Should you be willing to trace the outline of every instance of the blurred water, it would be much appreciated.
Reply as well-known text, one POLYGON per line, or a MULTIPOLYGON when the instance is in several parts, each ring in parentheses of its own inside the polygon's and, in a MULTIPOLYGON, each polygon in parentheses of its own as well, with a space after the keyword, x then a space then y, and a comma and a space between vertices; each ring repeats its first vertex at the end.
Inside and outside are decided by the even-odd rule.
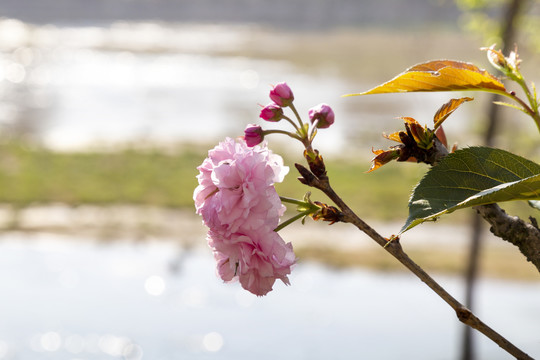
MULTIPOLYGON (((31 234, 5 233, 0 236, 0 282, 2 295, 0 310, 0 359, 244 359, 391 359, 404 358, 445 360, 457 358, 461 328, 452 311, 421 282, 406 274, 379 273, 363 270, 331 270, 320 265, 301 263, 293 270, 290 288, 278 283, 267 297, 257 298, 241 289, 238 284, 224 284, 214 275, 214 263, 208 248, 183 249, 173 241, 134 243, 121 241, 102 244, 87 238, 36 233, 31 234)), ((539 318, 540 286, 536 283, 514 283, 482 280, 478 289, 478 313, 484 320, 534 357, 540 356, 539 318)), ((510 359, 498 346, 478 336, 480 359, 510 359)), ((451 277, 439 277, 440 283, 459 298, 461 294, 461 281, 451 277)))
POLYGON ((49 23, 72 24, 105 23, 121 19, 133 21, 146 21, 158 19, 171 22, 214 22, 237 23, 263 23, 269 25, 297 29, 312 29, 355 26, 408 27, 424 24, 448 26, 454 25, 460 13, 453 1, 399 0, 379 0, 375 2, 367 0, 276 0, 269 2, 258 0, 224 0, 220 1, 210 0, 136 0, 122 1, 94 0, 90 3, 85 0, 30 0, 22 2, 18 0, 2 0, 0 7, 3 15, 20 19, 33 23, 45 24, 49 23))
MULTIPOLYGON (((372 145, 382 142, 381 131, 392 132, 402 127, 396 116, 415 116, 422 122, 429 122, 437 108, 449 99, 447 94, 395 95, 365 99, 341 98, 343 94, 365 90, 375 84, 357 84, 331 70, 313 73, 292 62, 233 55, 219 55, 216 51, 224 50, 241 54, 252 31, 249 26, 145 23, 117 23, 105 26, 73 26, 31 25, 15 20, 0 20, 0 123, 2 134, 30 138, 54 149, 69 150, 125 144, 169 145, 187 141, 212 143, 226 136, 241 136, 246 124, 259 122, 259 104, 269 103, 267 95, 271 85, 286 80, 296 93, 298 111, 305 117, 309 108, 321 102, 332 104, 337 116, 336 124, 318 137, 318 147, 325 152, 340 152, 347 146, 370 138, 370 143, 361 147, 369 154, 372 145)), ((459 127, 462 123, 459 111, 451 124, 459 127)), ((285 124, 273 125, 273 127, 286 128, 285 124)))

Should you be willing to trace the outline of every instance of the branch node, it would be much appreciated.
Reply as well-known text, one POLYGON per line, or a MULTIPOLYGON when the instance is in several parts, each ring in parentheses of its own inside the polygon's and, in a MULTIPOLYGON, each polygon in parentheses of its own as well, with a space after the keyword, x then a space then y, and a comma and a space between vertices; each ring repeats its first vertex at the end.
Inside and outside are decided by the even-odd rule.
POLYGON ((469 322, 473 315, 471 311, 465 307, 461 306, 456 309, 456 314, 458 318, 461 322, 466 324, 469 322))

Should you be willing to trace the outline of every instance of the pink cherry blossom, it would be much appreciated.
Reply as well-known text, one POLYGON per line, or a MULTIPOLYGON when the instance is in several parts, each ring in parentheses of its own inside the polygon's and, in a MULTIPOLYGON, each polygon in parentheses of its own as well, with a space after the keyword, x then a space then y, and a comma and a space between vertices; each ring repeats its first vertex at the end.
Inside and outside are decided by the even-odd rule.
POLYGON ((280 236, 274 231, 285 209, 274 187, 274 182, 281 182, 289 168, 284 166, 282 158, 268 150, 264 142, 261 146, 249 147, 244 140, 237 141, 229 138, 208 152, 208 156, 198 168, 200 172, 198 176, 199 185, 194 192, 196 212, 202 216, 204 224, 209 227, 208 244, 213 249, 219 276, 226 282, 237 278, 244 288, 258 295, 263 295, 270 291, 276 279, 280 279, 287 284, 291 266, 295 263, 295 257, 290 244, 286 244, 280 236))
POLYGON ((227 139, 209 152, 209 156, 198 169, 200 173, 197 177, 200 185, 195 189, 194 198, 197 213, 203 216, 203 220, 208 227, 215 228, 220 227, 230 232, 267 226, 274 228, 278 225, 280 217, 285 210, 273 185, 276 182, 281 182, 288 171, 288 167, 283 166, 282 158, 268 150, 265 144, 251 148, 246 145, 245 141, 236 142, 231 139, 227 139))
POLYGON ((279 234, 269 229, 262 231, 253 231, 249 234, 232 234, 228 236, 224 236, 218 232, 209 231, 208 238, 209 244, 214 250, 214 256, 218 264, 217 273, 226 282, 232 281, 237 278, 245 289, 259 296, 265 295, 271 290, 276 279, 282 280, 285 284, 289 284, 288 276, 296 259, 291 244, 283 241, 279 234))

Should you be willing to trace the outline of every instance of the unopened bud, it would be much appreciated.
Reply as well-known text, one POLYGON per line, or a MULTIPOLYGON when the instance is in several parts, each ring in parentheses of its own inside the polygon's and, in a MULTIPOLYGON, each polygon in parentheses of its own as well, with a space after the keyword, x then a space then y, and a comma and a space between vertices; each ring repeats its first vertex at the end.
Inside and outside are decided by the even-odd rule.
POLYGON ((316 221, 320 220, 330 222, 330 225, 343 220, 343 214, 336 207, 328 205, 318 201, 313 202, 321 209, 315 213, 311 215, 312 219, 316 221))
POLYGON ((482 49, 487 50, 487 56, 490 63, 496 68, 505 73, 508 69, 508 64, 506 59, 500 50, 495 50, 495 44, 488 48, 484 48, 482 49))
POLYGON ((318 150, 314 150, 310 151, 304 150, 304 156, 307 161, 311 171, 317 178, 321 179, 326 178, 326 170, 325 166, 324 161, 318 150))
POLYGON ((410 132, 418 146, 423 149, 429 149, 432 145, 433 136, 431 131, 417 123, 405 123, 406 128, 409 128, 410 132))
POLYGON ((313 123, 318 120, 316 127, 319 128, 328 128, 334 123, 335 115, 333 111, 329 105, 322 103, 314 107, 309 110, 308 113, 311 123, 313 123))
POLYGON ((297 163, 294 164, 301 176, 298 179, 302 184, 310 186, 318 179, 309 170, 302 165, 297 163))
POLYGON ((294 96, 289 86, 285 82, 275 85, 271 90, 269 95, 271 100, 275 102, 278 105, 282 107, 286 107, 290 105, 294 100, 294 96))
POLYGON ((519 70, 520 65, 521 63, 521 59, 520 59, 516 48, 516 50, 510 52, 509 56, 506 59, 510 67, 515 70, 519 70))
POLYGON ((252 147, 259 144, 263 141, 264 137, 264 133, 261 127, 257 125, 249 124, 246 128, 244 132, 244 138, 248 147, 252 147))
POLYGON ((280 121, 283 117, 283 110, 280 106, 275 103, 272 103, 267 105, 261 110, 260 117, 261 118, 266 121, 275 122, 280 121))

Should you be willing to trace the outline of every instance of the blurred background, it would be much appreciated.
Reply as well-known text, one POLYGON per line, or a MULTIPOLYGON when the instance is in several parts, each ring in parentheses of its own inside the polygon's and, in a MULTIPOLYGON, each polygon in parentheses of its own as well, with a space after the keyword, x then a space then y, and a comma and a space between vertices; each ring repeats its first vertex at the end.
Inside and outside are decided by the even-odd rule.
MULTIPOLYGON (((260 104, 267 105, 269 86, 286 80, 295 93, 297 107, 305 117, 309 108, 323 101, 333 106, 337 123, 317 136, 316 145, 325 158, 334 186, 356 211, 386 237, 398 232, 406 217, 409 192, 428 167, 394 163, 367 175, 373 149, 391 145, 380 134, 402 130, 401 116, 410 116, 427 125, 440 106, 460 93, 407 94, 344 98, 344 94, 360 92, 386 81, 412 65, 434 59, 464 60, 489 69, 482 47, 501 43, 510 1, 434 0, 196 0, 0 0, 0 311, 0 359, 399 359, 510 359, 498 346, 476 335, 472 353, 462 355, 462 328, 451 309, 363 235, 343 224, 298 223, 283 230, 284 239, 293 243, 299 260, 288 287, 278 282, 268 297, 256 298, 236 284, 224 284, 215 274, 213 258, 205 240, 205 231, 191 201, 199 165, 220 139, 242 135, 247 123, 259 123, 260 104)), ((483 242, 474 308, 481 318, 534 358, 540 356, 540 276, 515 248, 494 237, 482 227, 483 242)), ((464 211, 414 229, 401 238, 406 250, 460 301, 466 297, 465 282, 471 226, 470 212, 464 211)), ((484 143, 491 97, 475 92, 475 101, 464 105, 445 122, 447 138, 462 147, 484 143)), ((540 151, 534 123, 521 113, 504 110, 491 142, 539 162, 540 151)), ((517 1, 523 4, 513 27, 527 79, 539 83, 539 1, 517 1)), ((270 147, 285 158, 286 165, 301 161, 301 147, 277 136, 269 138, 270 147)), ((301 198, 306 191, 291 174, 278 188, 280 195, 301 198)), ((510 204, 509 212, 526 217, 533 212, 522 204, 510 204)), ((327 201, 316 193, 312 199, 327 201)))

